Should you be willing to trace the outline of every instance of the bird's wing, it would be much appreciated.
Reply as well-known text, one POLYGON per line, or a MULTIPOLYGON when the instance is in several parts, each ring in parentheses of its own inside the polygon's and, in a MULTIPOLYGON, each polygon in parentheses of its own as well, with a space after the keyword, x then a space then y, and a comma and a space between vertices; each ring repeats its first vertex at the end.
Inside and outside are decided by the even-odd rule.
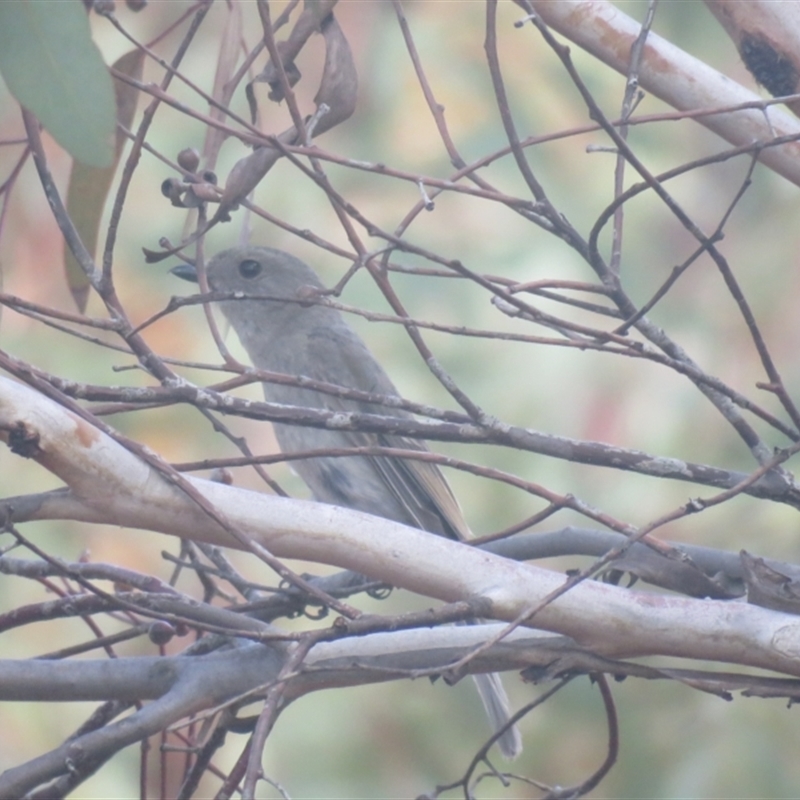
MULTIPOLYGON (((437 465, 430 462, 410 459, 377 457, 370 458, 386 485, 413 518, 417 521, 420 528, 458 540, 470 539, 471 534, 459 505, 449 485, 437 465)), ((405 437, 395 436, 379 436, 377 442, 383 446, 409 450, 428 451, 422 442, 405 437)))
MULTIPOLYGON (((459 505, 442 473, 435 464, 423 461, 375 456, 367 458, 388 488, 420 528, 458 540, 469 539, 471 535, 459 505)), ((310 337, 308 344, 318 363, 337 367, 327 378, 343 385, 381 394, 399 396, 396 388, 357 335, 349 328, 346 333, 333 332, 328 329, 310 337), (342 359, 346 352, 350 357, 342 359)), ((369 434, 350 432, 351 440, 365 446, 383 446, 401 449, 427 451, 425 444, 417 440, 401 436, 369 434)), ((411 419, 411 414, 402 410, 328 396, 324 405, 331 409, 339 407, 344 411, 355 411, 411 419)))

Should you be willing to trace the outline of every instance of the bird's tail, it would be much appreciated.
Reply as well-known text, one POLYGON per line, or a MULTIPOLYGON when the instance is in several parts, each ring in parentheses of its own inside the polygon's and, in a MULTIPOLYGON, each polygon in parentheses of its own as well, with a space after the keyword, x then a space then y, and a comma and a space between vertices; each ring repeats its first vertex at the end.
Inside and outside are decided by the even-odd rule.
MULTIPOLYGON (((488 717, 492 726, 495 731, 499 730, 507 724, 510 717, 510 710, 509 701, 500 677, 497 673, 485 673, 472 675, 488 717)), ((522 740, 520 732, 516 726, 512 726, 504 731, 497 741, 501 753, 508 759, 515 759, 522 752, 522 740)))

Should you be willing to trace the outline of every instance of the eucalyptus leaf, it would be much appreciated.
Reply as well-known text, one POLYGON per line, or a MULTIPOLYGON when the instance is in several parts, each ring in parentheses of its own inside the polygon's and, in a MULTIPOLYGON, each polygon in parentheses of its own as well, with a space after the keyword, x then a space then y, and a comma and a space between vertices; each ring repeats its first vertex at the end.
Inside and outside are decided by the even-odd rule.
MULTIPOLYGON (((88 251, 95 256, 101 222, 107 198, 126 139, 125 133, 118 129, 116 133, 115 151, 112 163, 105 167, 99 167, 78 161, 74 164, 68 185, 66 206, 68 214, 88 251)), ((64 251, 65 269, 68 285, 78 308, 81 312, 85 311, 90 287, 89 279, 65 243, 64 251)), ((117 120, 123 128, 130 128, 135 113, 138 89, 122 80, 114 79, 117 120)), ((139 80, 143 69, 144 52, 137 49, 122 55, 113 66, 120 73, 139 80)))
POLYGON ((46 129, 76 160, 99 167, 111 165, 114 155, 115 103, 111 78, 98 49, 92 40, 87 15, 80 0, 1 0, 0 5, 0 71, 10 91, 17 101, 35 114, 46 129))

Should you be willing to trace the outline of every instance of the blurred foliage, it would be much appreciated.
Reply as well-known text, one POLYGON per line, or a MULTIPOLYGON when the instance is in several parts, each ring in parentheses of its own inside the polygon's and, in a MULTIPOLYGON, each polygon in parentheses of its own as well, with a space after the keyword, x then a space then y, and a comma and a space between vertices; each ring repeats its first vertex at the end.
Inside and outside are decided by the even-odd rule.
MULTIPOLYGON (((747 467, 750 456, 687 379, 649 364, 594 353, 427 333, 425 339, 459 384, 492 416, 540 430, 735 468, 747 467)), ((411 796, 461 772, 468 755, 487 733, 478 701, 465 685, 451 688, 421 680, 308 696, 283 714, 267 747, 266 771, 297 797, 411 796)), ((592 797, 644 798, 793 797, 800 782, 795 749, 796 713, 773 701, 737 699, 732 705, 679 685, 629 680, 616 687, 623 739, 620 763, 592 797)), ((354 118, 326 135, 319 145, 348 157, 446 178, 453 172, 414 76, 390 2, 341 2, 336 13, 352 47, 362 83, 354 118)), ((796 396, 800 383, 798 357, 797 189, 765 169, 756 169, 752 186, 732 216, 722 246, 752 303, 779 368, 796 396)), ((482 49, 483 4, 411 2, 405 8, 431 84, 464 157, 475 158, 505 143, 482 49)), ((445 195, 410 228, 410 239, 480 272, 531 280, 550 277, 585 281, 594 277, 571 250, 504 207, 460 195, 445 195)), ((762 376, 745 327, 708 258, 687 272, 652 317, 713 374, 749 392, 762 376)), ((187 212, 171 207, 158 188, 172 170, 146 152, 134 177, 120 226, 114 266, 119 295, 134 321, 143 321, 186 288, 166 272, 173 262, 146 266, 141 252, 165 237, 177 242, 185 230, 187 212)), ((498 448, 441 445, 436 448, 570 493, 638 525, 701 493, 697 487, 616 473, 498 448)), ((4 291, 65 310, 73 308, 60 263, 62 244, 31 163, 27 163, 3 212, 0 246, 4 291)), ((580 780, 603 760, 606 732, 597 691, 581 679, 522 723, 527 748, 514 770, 562 786, 580 780)), ((500 5, 500 50, 513 111, 523 136, 587 125, 588 116, 558 62, 532 30, 511 27, 521 13, 511 2, 500 5)), ((583 234, 613 197, 613 154, 585 150, 605 139, 597 132, 529 148, 529 160, 552 200, 583 234)), ((742 497, 658 531, 660 536, 734 550, 746 546, 765 556, 798 560, 796 511, 742 497)), ((127 357, 66 337, 29 318, 4 311, 2 348, 60 376, 98 383, 148 383, 127 357)), ((627 205, 623 270, 635 301, 644 302, 695 244, 650 195, 627 205)), ((168 578, 172 568, 159 555, 178 546, 152 533, 42 522, 25 528, 39 546, 72 560, 82 553, 168 578)), ((173 461, 236 453, 199 415, 179 407, 114 417, 112 423, 173 461)), ((397 278, 393 281, 410 312, 425 320, 520 331, 525 324, 503 318, 476 289, 460 280, 397 278)), ((346 249, 347 239, 323 191, 284 159, 256 190, 256 203, 289 222, 346 249)), ((752 85, 732 46, 700 2, 659 4, 655 30, 737 80, 752 85)), ((22 705, 5 707, 0 736, 0 768, 9 766, 61 741, 88 713, 83 703, 53 709, 22 705)), ((406 397, 443 406, 453 405, 409 344, 400 327, 353 320, 406 397)), ((724 144, 689 120, 631 128, 630 143, 653 173, 724 148, 724 144)), ((749 162, 742 158, 688 173, 668 188, 705 231, 714 227, 743 180, 749 162)), ((367 215, 390 231, 420 197, 414 185, 332 165, 326 168, 335 186, 367 215)), ((504 486, 457 473, 448 473, 476 534, 498 530, 538 510, 535 500, 504 486)), ((200 309, 190 308, 146 329, 147 341, 162 354, 200 362, 215 359, 200 309)), ((251 240, 289 250, 312 263, 332 286, 351 265, 253 216, 251 240)), ((203 148, 204 125, 163 106, 148 138, 153 147, 173 159, 185 147, 203 148)), ((3 652, 24 657, 90 636, 75 623, 51 623, 4 635, 3 652)), ((209 92, 226 6, 214 4, 182 69, 209 92)), ((131 749, 80 788, 83 797, 138 797, 136 753, 131 749)), ((624 80, 573 46, 574 61, 607 115, 617 117, 624 80)), ((118 8, 120 22, 140 41, 150 42, 186 10, 185 3, 153 3, 141 14, 118 8)), ((48 474, 1 449, 2 495, 32 492, 56 485, 48 474)), ((93 36, 109 64, 130 46, 103 18, 91 16, 93 36)), ((380 311, 388 310, 367 277, 359 274, 346 288, 342 301, 380 311)), ((24 135, 15 105, 0 85, 0 141, 14 141, 24 135)), ((0 608, 42 600, 29 582, 0 580, 0 608)), ((487 176, 509 194, 526 193, 511 158, 489 166, 487 176)), ((267 426, 233 419, 227 423, 259 452, 275 447, 267 426)), ((262 129, 276 134, 289 124, 285 106, 269 105, 261 86, 262 129)), ((237 242, 244 212, 208 236, 208 253, 237 242)), ((71 169, 68 155, 48 139, 48 160, 62 188, 71 169)), ((222 176, 247 150, 232 139, 224 145, 216 170, 222 176)), ((373 609, 386 613, 426 604, 397 592, 373 609)), ((536 790, 517 784, 509 794, 487 782, 478 797, 538 797, 536 790)), ((0 175, 8 175, 22 152, 19 144, 0 147, 0 175)), ((539 690, 507 679, 513 701, 522 704, 539 690)), ((303 74, 321 69, 322 46, 298 61, 303 74)), ((232 735, 219 767, 229 769, 244 739, 232 735)), ((291 491, 305 492, 287 468, 275 467, 272 473, 291 491)), ((259 31, 254 4, 241 4, 244 31, 259 31)), ((180 28, 153 46, 168 60, 181 34, 180 28)), ((178 99, 206 111, 188 87, 176 82, 171 90, 178 99)), ((647 96, 636 114, 663 112, 664 104, 647 96)), ((148 59, 143 82, 160 81, 162 69, 148 59)), ((237 470, 237 482, 263 489, 250 472, 237 470)), ((644 13, 645 1, 620 4, 633 17, 644 13)), ((245 556, 232 556, 242 570, 259 573, 245 556)), ((243 90, 231 105, 247 117, 243 90)), ((417 267, 420 260, 397 254, 396 262, 417 267)), ((89 297, 88 314, 102 313, 96 298, 89 297)), ((556 524, 579 521, 567 513, 556 524)))

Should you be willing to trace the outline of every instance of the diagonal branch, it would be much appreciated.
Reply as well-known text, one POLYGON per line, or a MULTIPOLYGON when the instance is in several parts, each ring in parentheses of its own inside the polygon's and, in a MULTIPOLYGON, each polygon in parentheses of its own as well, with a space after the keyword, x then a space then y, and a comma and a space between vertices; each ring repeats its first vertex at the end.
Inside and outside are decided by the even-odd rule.
MULTIPOLYGON (((343 508, 271 496, 194 478, 185 478, 207 502, 254 542, 280 558, 296 558, 351 569, 393 585, 448 602, 469 600, 479 616, 510 620, 528 612, 564 585, 564 578, 556 572, 518 563, 419 530, 343 508)), ((659 654, 727 661, 800 675, 796 653, 800 651, 800 621, 796 617, 743 604, 658 596, 584 581, 541 608, 529 625, 565 634, 605 655, 624 656, 659 654)), ((34 459, 67 483, 79 519, 163 532, 179 537, 235 547, 243 544, 154 468, 108 436, 52 402, 13 382, 3 381, 4 399, 0 409, 0 429, 14 452, 34 459)))

